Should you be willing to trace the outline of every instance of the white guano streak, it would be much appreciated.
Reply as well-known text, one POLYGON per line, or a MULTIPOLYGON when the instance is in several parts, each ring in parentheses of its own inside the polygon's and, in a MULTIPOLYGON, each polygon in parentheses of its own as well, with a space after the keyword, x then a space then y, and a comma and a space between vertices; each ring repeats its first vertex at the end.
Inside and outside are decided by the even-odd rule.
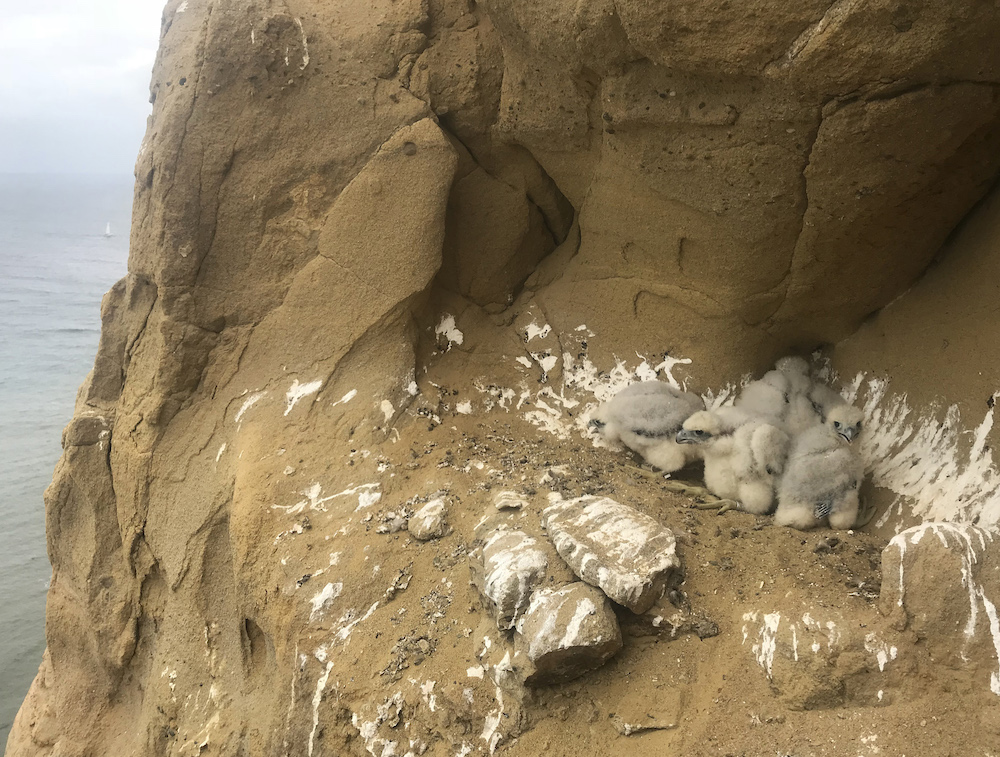
POLYGON ((250 394, 239 409, 234 419, 237 424, 241 422, 243 417, 247 411, 263 398, 267 395, 267 391, 258 391, 250 394))
POLYGON ((298 25, 300 32, 303 50, 302 62, 300 66, 299 65, 300 70, 304 70, 308 66, 309 60, 308 42, 301 19, 295 18, 295 23, 298 25))
POLYGON ((301 384, 296 378, 286 394, 286 409, 283 415, 287 417, 295 405, 303 398, 317 392, 322 385, 323 380, 319 379, 303 384, 301 384))
POLYGON ((314 746, 314 740, 318 728, 319 716, 319 706, 333 666, 333 662, 329 661, 326 665, 325 669, 317 681, 316 689, 312 699, 313 711, 313 721, 308 743, 308 756, 312 757, 314 746))
MULTIPOLYGON (((987 442, 994 423, 994 408, 990 408, 976 428, 970 431, 963 426, 960 410, 954 404, 943 410, 934 404, 917 412, 909 405, 906 394, 890 394, 888 380, 867 378, 860 372, 843 391, 849 402, 855 403, 862 399, 865 430, 860 439, 862 455, 874 483, 897 494, 896 515, 902 515, 903 497, 910 502, 912 515, 926 521, 976 522, 983 528, 1000 525, 1000 476, 987 442)), ((884 525, 893 509, 891 506, 879 524, 884 525)))
POLYGON ((341 404, 345 404, 351 401, 358 393, 357 389, 352 389, 344 395, 341 399, 331 403, 331 406, 335 406, 341 404))
MULTIPOLYGON (((779 611, 763 615, 763 621, 759 627, 756 642, 752 644, 751 649, 759 665, 765 672, 769 681, 772 677, 773 660, 776 648, 777 633, 781 617, 779 611)), ((760 619, 759 612, 750 612, 743 615, 743 623, 757 623, 760 619)), ((743 625, 743 644, 748 640, 747 626, 743 625)))
POLYGON ((446 351, 451 349, 452 345, 462 345, 464 340, 464 334, 457 328, 455 316, 446 313, 435 329, 436 335, 444 336, 448 343, 446 351))

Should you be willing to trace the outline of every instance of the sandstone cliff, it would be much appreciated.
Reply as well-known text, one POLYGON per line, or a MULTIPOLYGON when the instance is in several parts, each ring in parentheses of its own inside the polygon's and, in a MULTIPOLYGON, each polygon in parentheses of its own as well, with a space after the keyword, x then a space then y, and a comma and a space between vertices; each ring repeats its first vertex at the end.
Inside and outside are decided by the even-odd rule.
POLYGON ((440 0, 168 2, 152 84, 153 112, 138 160, 129 274, 104 298, 102 344, 63 439, 64 453, 46 497, 51 578, 45 658, 7 746, 7 755, 319 755, 660 753, 941 754, 991 749, 1000 736, 995 524, 1000 520, 1000 483, 992 460, 1000 194, 986 195, 1000 171, 1000 19, 994 5, 895 1, 720 4, 623 0, 440 0), (786 351, 826 346, 830 369, 860 402, 874 430, 865 447, 880 517, 869 533, 799 535, 744 514, 700 515, 584 434, 587 409, 634 375, 682 381, 715 397, 786 351), (625 645, 605 668, 568 684, 534 689, 508 679, 504 639, 469 580, 469 554, 482 545, 475 528, 501 488, 519 491, 524 524, 534 524, 549 495, 610 495, 670 526, 678 538, 684 580, 648 614, 617 610, 625 645), (422 542, 397 526, 435 496, 448 504, 441 538, 422 542))

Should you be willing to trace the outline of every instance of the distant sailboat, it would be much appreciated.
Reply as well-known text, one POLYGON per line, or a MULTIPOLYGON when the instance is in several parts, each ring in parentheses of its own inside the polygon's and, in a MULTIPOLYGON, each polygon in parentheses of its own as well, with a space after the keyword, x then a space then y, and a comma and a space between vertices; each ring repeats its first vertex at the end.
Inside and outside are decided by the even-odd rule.
POLYGON ((105 237, 112 237, 113 235, 111 230, 111 226, 110 222, 107 222, 104 234, 105 237))

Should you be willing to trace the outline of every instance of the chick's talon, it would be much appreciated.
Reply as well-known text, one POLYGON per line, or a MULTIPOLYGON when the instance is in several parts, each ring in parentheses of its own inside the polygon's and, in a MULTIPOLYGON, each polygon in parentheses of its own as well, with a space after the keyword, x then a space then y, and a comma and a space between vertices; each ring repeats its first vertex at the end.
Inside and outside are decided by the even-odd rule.
POLYGON ((694 497, 698 497, 702 498, 707 497, 718 499, 705 488, 697 485, 679 481, 668 481, 663 483, 663 488, 668 491, 694 497))
POLYGON ((718 516, 730 511, 739 509, 739 503, 733 500, 727 499, 717 499, 713 501, 698 503, 697 501, 688 506, 693 509, 704 510, 716 510, 718 516))
POLYGON ((662 479, 665 474, 661 471, 654 470, 650 468, 632 465, 626 465, 625 468, 631 471, 637 472, 651 478, 662 479))

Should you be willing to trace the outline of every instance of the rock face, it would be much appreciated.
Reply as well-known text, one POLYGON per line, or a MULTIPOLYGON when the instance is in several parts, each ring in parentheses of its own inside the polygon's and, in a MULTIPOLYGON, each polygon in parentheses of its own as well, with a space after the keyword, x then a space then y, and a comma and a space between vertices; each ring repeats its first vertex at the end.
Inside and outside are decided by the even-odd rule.
POLYGON ((906 5, 888 0, 862 8, 811 2, 791 13, 774 3, 755 3, 753 13, 709 14, 691 3, 656 8, 639 2, 568 4, 492 0, 486 5, 502 39, 506 69, 497 130, 531 150, 580 213, 581 246, 559 280, 539 295, 548 309, 603 333, 624 318, 635 318, 645 326, 640 352, 666 339, 680 352, 721 366, 725 359, 705 354, 682 334, 693 333, 723 353, 753 362, 792 339, 805 345, 842 338, 871 312, 905 289, 928 263, 950 229, 997 173, 997 83, 1000 55, 995 51, 974 56, 998 20, 986 9, 958 15, 929 3, 906 5), (935 187, 952 182, 963 189, 940 197, 935 187), (862 50, 885 50, 877 65, 862 50), (912 254, 896 256, 896 245, 908 245, 912 254), (936 64, 952 84, 931 73, 936 64))
POLYGON ((572 500, 555 502, 544 511, 543 522, 559 554, 582 580, 601 589, 611 599, 637 613, 644 613, 661 597, 670 578, 680 566, 676 553, 676 543, 672 533, 654 520, 631 508, 606 498, 583 497, 572 500))
POLYGON ((878 489, 867 494, 880 508, 876 524, 889 539, 900 529, 922 521, 974 522, 991 529, 1000 524, 1000 489, 994 450, 1000 448, 1000 429, 995 422, 996 366, 1000 361, 1000 329, 992 311, 995 283, 1000 277, 1000 188, 994 187, 942 250, 933 269, 910 290, 832 350, 832 367, 856 393, 857 404, 865 409, 867 423, 881 432, 862 440, 869 470, 878 489))
MULTIPOLYGON (((979 266, 996 263, 990 234, 946 275, 927 269, 942 243, 1000 173, 1000 21, 992 5, 890 0, 710 5, 619 0, 430 0, 258 0, 240 4, 167 1, 151 88, 153 110, 137 161, 129 273, 102 302, 102 337, 92 372, 81 389, 45 505, 51 563, 44 659, 6 747, 9 757, 105 754, 372 754, 492 751, 532 723, 484 648, 498 644, 495 618, 480 616, 464 575, 475 515, 493 504, 489 491, 543 485, 525 476, 551 457, 549 448, 515 456, 511 450, 540 427, 551 444, 580 442, 579 423, 612 379, 657 373, 713 388, 770 363, 780 352, 840 340, 925 273, 923 295, 888 310, 837 366, 855 366, 909 327, 909 311, 941 297, 978 325, 994 293, 979 266), (451 503, 448 534, 419 543, 397 528, 401 510, 417 493, 460 486, 464 500, 451 503), (663 355, 663 363, 631 370, 617 355, 663 355), (465 459, 445 456, 436 439, 467 451, 465 459)), ((639 609, 659 593, 674 556, 664 534, 661 555, 633 552, 625 539, 589 543, 581 530, 566 541, 582 575, 639 609), (643 567, 637 584, 620 572, 623 562, 643 567)), ((613 494, 583 452, 547 469, 545 485, 573 496, 613 494)), ((597 612, 581 599, 550 606, 565 622, 604 628, 606 602, 582 584, 597 612)), ((544 635, 535 667, 563 655, 565 636, 544 635)), ((946 323, 928 314, 940 345, 934 359, 953 366, 946 323)), ((904 601, 907 624, 934 623, 912 591, 904 601)), ((994 475, 986 444, 993 416, 978 449, 978 481, 994 475)), ((883 478, 910 483, 906 456, 886 467, 883 478)), ((933 388, 942 375, 908 363, 914 381, 933 388)), ((981 414, 983 382, 962 379, 981 414)), ((959 328, 964 353, 976 352, 975 329, 959 328)), ((709 742, 677 732, 688 755, 709 742)), ((583 707, 575 726, 563 736, 592 732, 583 707)), ((605 522, 647 528, 617 510, 605 522)), ((551 748, 523 739, 516 748, 536 754, 551 748)), ((736 666, 736 641, 716 658, 736 666)), ((552 511, 553 533, 572 514, 552 511)), ((521 625, 546 620, 529 606, 521 625)), ((789 753, 814 750, 789 740, 789 753)))

